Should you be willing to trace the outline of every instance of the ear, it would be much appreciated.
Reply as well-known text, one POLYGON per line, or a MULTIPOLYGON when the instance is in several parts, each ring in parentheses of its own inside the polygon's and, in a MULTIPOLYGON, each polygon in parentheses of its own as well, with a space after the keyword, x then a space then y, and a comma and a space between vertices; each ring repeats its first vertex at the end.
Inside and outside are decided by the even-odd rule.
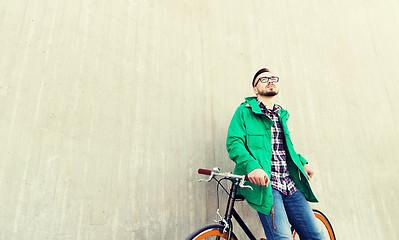
POLYGON ((255 87, 253 87, 253 90, 256 95, 258 95, 258 89, 255 87))

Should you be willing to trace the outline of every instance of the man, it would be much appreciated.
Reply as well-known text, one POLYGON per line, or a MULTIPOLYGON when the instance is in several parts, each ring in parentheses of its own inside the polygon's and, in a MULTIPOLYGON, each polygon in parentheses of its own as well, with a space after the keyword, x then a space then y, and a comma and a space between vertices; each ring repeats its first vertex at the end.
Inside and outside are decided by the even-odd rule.
POLYGON ((250 206, 254 208, 258 213, 268 240, 281 239, 292 239, 290 224, 295 228, 301 239, 323 239, 321 229, 307 201, 318 202, 310 187, 309 182, 314 173, 304 158, 294 150, 287 124, 289 113, 280 106, 275 103, 275 98, 279 91, 279 77, 266 68, 262 68, 256 73, 252 82, 253 90, 257 97, 248 97, 237 109, 230 123, 226 144, 229 156, 236 164, 234 174, 248 175, 249 182, 245 183, 254 189, 240 188, 238 192, 245 197, 250 206))

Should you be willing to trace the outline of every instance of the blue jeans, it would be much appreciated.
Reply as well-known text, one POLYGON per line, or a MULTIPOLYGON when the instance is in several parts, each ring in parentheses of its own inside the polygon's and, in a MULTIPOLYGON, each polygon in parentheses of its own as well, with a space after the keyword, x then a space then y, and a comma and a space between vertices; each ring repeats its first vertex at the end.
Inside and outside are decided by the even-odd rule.
POLYGON ((290 227, 290 223, 294 227, 301 240, 310 239, 327 239, 323 235, 322 229, 310 206, 301 192, 298 189, 293 195, 285 195, 274 189, 272 189, 274 205, 274 221, 272 214, 266 215, 258 212, 261 221, 267 238, 267 240, 288 239, 292 240, 292 235, 290 227), (273 229, 275 225, 276 229, 273 229))

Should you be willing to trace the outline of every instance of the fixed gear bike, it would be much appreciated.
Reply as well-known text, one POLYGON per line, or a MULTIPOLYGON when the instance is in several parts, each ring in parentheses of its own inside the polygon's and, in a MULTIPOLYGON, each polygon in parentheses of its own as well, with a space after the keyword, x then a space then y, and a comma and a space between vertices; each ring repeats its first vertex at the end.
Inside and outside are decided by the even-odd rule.
MULTIPOLYGON (((187 237, 186 240, 200 240, 204 239, 208 240, 212 239, 221 240, 219 239, 232 240, 238 240, 233 230, 232 218, 234 218, 250 240, 256 240, 256 239, 243 220, 234 208, 235 202, 244 200, 243 196, 237 194, 238 187, 247 188, 252 188, 249 186, 244 185, 245 181, 249 181, 247 176, 235 175, 229 172, 223 173, 220 172, 219 168, 215 168, 212 170, 202 169, 198 169, 198 174, 210 175, 209 179, 207 179, 207 183, 215 179, 217 183, 217 190, 220 185, 229 196, 224 218, 221 216, 217 208, 217 214, 219 215, 220 219, 217 224, 207 225, 196 230, 187 237), (221 184, 222 180, 227 180, 231 182, 231 187, 229 193, 221 184)), ((331 224, 325 215, 321 211, 313 209, 315 215, 322 225, 324 233, 332 240, 336 240, 335 235, 331 224)), ((293 239, 299 239, 299 237, 295 230, 291 227, 293 235, 293 239)), ((261 238, 261 240, 266 240, 266 238, 261 238)))

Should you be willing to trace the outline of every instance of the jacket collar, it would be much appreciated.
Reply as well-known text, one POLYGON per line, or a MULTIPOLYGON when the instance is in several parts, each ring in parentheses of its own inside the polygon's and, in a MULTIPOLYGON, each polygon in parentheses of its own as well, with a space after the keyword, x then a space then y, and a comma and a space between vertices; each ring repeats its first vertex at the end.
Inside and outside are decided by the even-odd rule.
POLYGON ((245 97, 245 102, 247 107, 250 107, 255 114, 263 114, 256 100, 258 98, 254 97, 247 97, 246 99, 245 97))
MULTIPOLYGON (((257 97, 253 96, 254 97, 249 97, 245 98, 245 102, 247 107, 250 107, 255 114, 263 114, 259 105, 257 102, 257 97)), ((289 116, 288 112, 279 105, 280 107, 279 113, 278 111, 279 116, 285 116, 287 113, 286 120, 288 120, 289 116)))

